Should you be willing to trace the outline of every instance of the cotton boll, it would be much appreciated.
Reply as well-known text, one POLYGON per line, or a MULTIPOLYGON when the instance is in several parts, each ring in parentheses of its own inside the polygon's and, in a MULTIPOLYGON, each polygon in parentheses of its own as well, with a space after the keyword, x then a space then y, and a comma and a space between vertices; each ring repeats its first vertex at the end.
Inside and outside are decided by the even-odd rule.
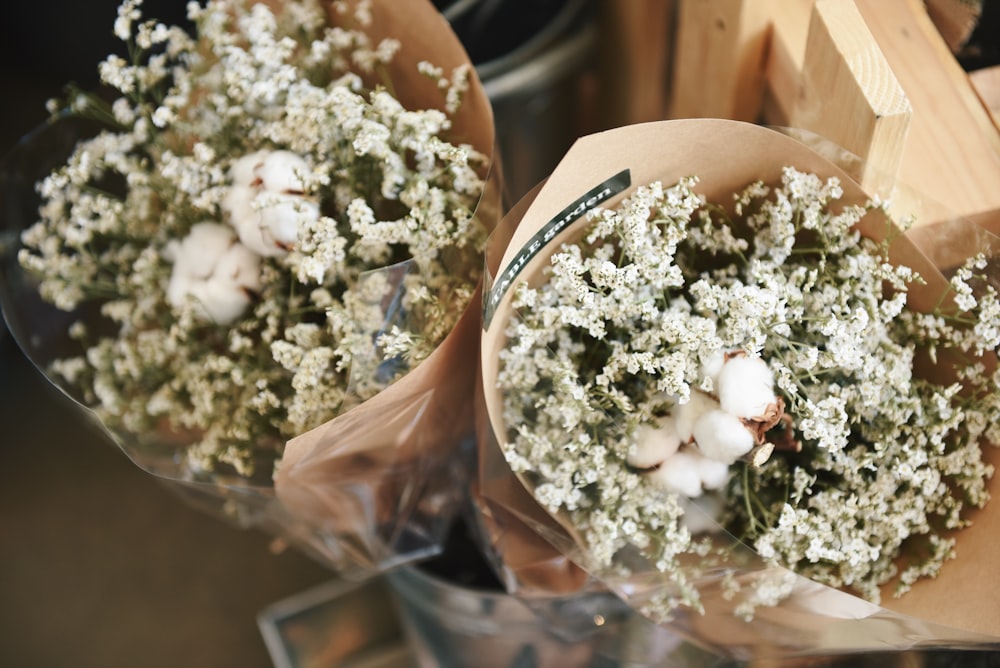
POLYGON ((285 251, 297 241, 299 228, 319 219, 319 207, 315 202, 296 196, 280 194, 267 194, 259 197, 261 204, 259 211, 259 230, 265 244, 278 249, 277 255, 285 251))
POLYGON ((743 424, 740 418, 719 408, 707 412, 700 417, 694 426, 693 433, 694 439, 702 453, 707 457, 727 464, 731 464, 751 450, 755 444, 753 435, 743 424))
POLYGON ((230 168, 230 178, 232 179, 234 186, 248 188, 256 182, 259 177, 256 174, 256 169, 262 165, 267 152, 263 151, 259 151, 242 157, 233 162, 230 168))
POLYGON ((302 177, 310 171, 307 162, 297 154, 287 151, 280 150, 267 153, 254 171, 256 177, 260 179, 264 190, 276 193, 301 193, 305 191, 305 184, 302 177))
POLYGON ((681 441, 677 434, 674 417, 670 416, 665 416, 658 419, 656 426, 646 425, 641 425, 637 431, 635 447, 627 458, 628 464, 639 469, 647 469, 658 465, 676 453, 680 445, 681 441))
POLYGON ((213 281, 239 290, 244 293, 249 292, 257 292, 262 288, 260 273, 260 257, 247 247, 239 243, 233 243, 219 258, 212 276, 213 281))
POLYGON ((173 306, 180 306, 190 299, 197 302, 206 318, 221 324, 228 324, 240 316, 250 304, 252 293, 260 289, 260 257, 238 242, 232 229, 223 225, 208 222, 196 224, 184 240, 170 244, 169 250, 174 264, 167 290, 167 299, 173 306))
POLYGON ((204 281, 192 285, 190 294, 196 300, 208 319, 223 325, 232 323, 242 314, 250 303, 250 298, 245 292, 238 290, 233 291, 232 287, 216 281, 204 281))
POLYGON ((194 278, 185 273, 178 271, 177 265, 175 264, 167 289, 166 294, 168 302, 174 306, 178 306, 182 304, 186 297, 194 292, 198 283, 204 279, 194 278))
POLYGON ((710 355, 707 359, 703 360, 701 370, 702 376, 711 380, 713 389, 714 388, 721 370, 725 362, 725 354, 722 350, 717 350, 710 355))
POLYGON ((235 241, 233 230, 224 225, 212 222, 201 222, 193 225, 187 236, 180 242, 173 241, 170 245, 170 252, 176 271, 187 277, 204 278, 210 276, 218 260, 235 241))
POLYGON ((665 460, 657 469, 646 474, 651 482, 672 492, 688 497, 696 497, 702 494, 703 490, 696 453, 685 451, 678 451, 672 456, 665 460))
POLYGON ((688 442, 692 437, 694 424, 705 412, 719 408, 719 403, 707 394, 694 390, 686 403, 676 405, 672 412, 676 419, 676 430, 682 442, 688 442))
POLYGON ((282 256, 297 242, 299 227, 319 219, 319 204, 302 195, 305 185, 302 176, 310 169, 305 160, 296 154, 286 151, 260 151, 233 162, 230 172, 233 183, 221 204, 242 243, 261 256, 282 256))
POLYGON ((223 209, 228 215, 229 221, 242 243, 260 255, 265 256, 272 256, 282 254, 284 250, 264 238, 261 229, 260 212, 254 207, 254 199, 257 191, 247 186, 232 186, 223 201, 223 209))
POLYGON ((723 366, 718 376, 717 391, 721 407, 725 411, 741 418, 759 417, 765 413, 768 406, 775 402, 774 383, 773 375, 766 363, 760 357, 738 356, 729 359, 723 366))
POLYGON ((698 458, 698 470, 702 483, 703 488, 707 490, 715 490, 723 488, 729 480, 730 467, 727 463, 710 458, 703 455, 698 458))

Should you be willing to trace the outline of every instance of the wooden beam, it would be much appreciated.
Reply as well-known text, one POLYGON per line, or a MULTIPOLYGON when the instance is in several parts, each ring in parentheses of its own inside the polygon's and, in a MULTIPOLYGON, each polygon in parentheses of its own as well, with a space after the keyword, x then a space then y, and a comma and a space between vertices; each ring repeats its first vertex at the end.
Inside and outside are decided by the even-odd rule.
POLYGON ((765 62, 770 30, 771 0, 678 0, 676 43, 672 71, 673 77, 668 116, 672 118, 717 117, 755 122, 759 120, 763 91, 765 62))
POLYGON ((854 3, 838 0, 816 0, 811 15, 803 60, 799 91, 790 115, 790 125, 817 133, 862 159, 858 173, 852 174, 869 193, 889 197, 901 164, 911 116, 911 106, 893 71, 854 3))
POLYGON ((602 127, 608 128, 637 123, 664 119, 669 95, 670 55, 673 32, 674 0, 601 0, 599 8, 602 39, 600 41, 602 127))
POLYGON ((856 4, 890 63, 914 109, 910 133, 904 152, 900 181, 921 195, 927 219, 953 214, 966 215, 1000 208, 1000 135, 970 82, 926 12, 921 0, 856 0, 856 4), (940 202, 940 213, 934 204, 940 202))

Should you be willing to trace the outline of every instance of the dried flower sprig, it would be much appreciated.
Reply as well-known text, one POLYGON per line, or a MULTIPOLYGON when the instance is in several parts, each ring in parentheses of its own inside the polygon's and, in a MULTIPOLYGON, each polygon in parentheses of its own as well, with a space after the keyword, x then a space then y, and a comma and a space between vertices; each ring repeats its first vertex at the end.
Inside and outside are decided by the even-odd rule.
MULTIPOLYGON (((179 441, 193 471, 230 470, 267 481, 284 442, 374 394, 428 355, 450 330, 476 289, 486 228, 474 215, 489 159, 468 145, 449 142, 450 116, 437 109, 406 109, 388 90, 404 83, 385 79, 386 66, 400 46, 394 39, 373 44, 364 30, 371 20, 369 4, 288 0, 279 3, 221 0, 188 6, 197 34, 142 18, 140 0, 124 0, 114 31, 127 44, 130 60, 111 55, 100 66, 101 80, 119 96, 110 103, 70 90, 70 112, 101 120, 107 129, 79 143, 67 161, 40 184, 40 221, 23 234, 22 266, 39 278, 41 295, 67 311, 96 301, 114 333, 81 321, 73 329, 83 353, 54 363, 52 367, 112 430, 179 441)), ((468 82, 468 67, 449 77, 429 66, 414 64, 414 78, 430 67, 441 90, 441 104, 454 111, 468 82)))
MULTIPOLYGON (((1000 443, 1000 375, 982 360, 997 350, 998 290, 983 280, 984 258, 974 258, 952 278, 954 305, 923 314, 906 308, 907 289, 922 277, 888 260, 888 243, 862 237, 855 226, 882 203, 845 206, 839 183, 786 167, 780 184, 752 183, 729 203, 705 201, 692 177, 668 187, 655 183, 639 187, 614 210, 596 210, 581 239, 554 252, 541 280, 517 284, 498 380, 508 430, 503 454, 545 508, 568 518, 583 538, 585 568, 628 577, 637 550, 654 569, 667 574, 674 586, 651 598, 649 614, 667 618, 678 605, 700 606, 690 554, 706 569, 721 562, 706 558, 707 544, 696 535, 724 526, 767 560, 820 582, 879 601, 880 587, 898 575, 902 591, 918 577, 934 574, 952 550, 947 531, 964 525, 963 510, 987 502, 985 482, 993 472, 980 459, 981 443, 1000 443), (936 350, 950 352, 956 382, 916 375, 915 359, 936 350)), ((749 595, 747 601, 774 599, 776 590, 749 595)))

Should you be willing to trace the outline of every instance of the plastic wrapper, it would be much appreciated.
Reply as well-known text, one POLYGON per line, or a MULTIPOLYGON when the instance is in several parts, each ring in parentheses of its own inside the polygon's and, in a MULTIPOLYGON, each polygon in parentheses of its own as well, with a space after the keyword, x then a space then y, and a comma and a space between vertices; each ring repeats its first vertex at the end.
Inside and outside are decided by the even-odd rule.
MULTIPOLYGON (((785 166, 824 178, 837 177, 843 189, 842 205, 863 204, 871 199, 832 158, 840 158, 772 129, 733 121, 700 118, 636 125, 580 138, 552 173, 507 214, 489 249, 482 343, 482 377, 477 415, 480 472, 474 489, 482 542, 495 563, 507 589, 533 607, 550 623, 581 634, 598 630, 586 614, 571 619, 554 613, 554 603, 574 597, 583 599, 602 589, 614 592, 635 611, 650 610, 648 604, 684 595, 678 576, 698 592, 698 603, 677 605, 668 619, 652 615, 658 623, 717 653, 741 659, 900 650, 922 647, 994 647, 1000 640, 998 598, 988 574, 997 559, 989 546, 998 519, 995 501, 967 512, 972 525, 955 532, 954 558, 945 562, 937 578, 917 580, 911 591, 895 599, 890 583, 884 585, 879 606, 843 589, 823 585, 761 556, 694 504, 684 514, 710 530, 712 546, 724 546, 725 559, 708 562, 693 554, 683 555, 673 570, 660 571, 628 541, 604 567, 566 509, 550 510, 538 499, 532 470, 516 474, 503 454, 511 425, 505 423, 504 393, 498 382, 508 327, 519 320, 512 304, 517 284, 537 285, 545 281, 543 269, 562 244, 578 241, 588 225, 587 212, 598 207, 612 209, 639 186, 659 180, 665 187, 693 174, 699 179, 694 189, 713 203, 725 203, 752 182, 777 183, 785 166), (744 614, 747 600, 768 589, 782 594, 744 614)), ((913 268, 925 281, 908 289, 905 309, 925 313, 939 307, 949 288, 944 274, 979 252, 995 256, 986 270, 995 278, 996 240, 989 219, 943 221, 900 234, 876 208, 857 224, 862 236, 888 244, 888 262, 913 268)), ((917 370, 942 383, 949 373, 946 359, 917 370)), ((981 457, 989 466, 1000 460, 996 448, 983 444, 981 457)), ((984 374, 996 367, 992 353, 983 357, 984 374)), ((990 494, 996 496, 998 478, 986 476, 990 494)), ((654 642, 645 660, 656 661, 654 642)))
MULTIPOLYGON (((375 262, 357 280, 369 321, 357 324, 353 335, 371 349, 365 354, 362 343, 347 374, 346 394, 360 396, 326 409, 335 416, 286 440, 273 432, 249 448, 259 460, 251 473, 234 466, 201 467, 185 454, 192 437, 176 427, 138 430, 104 423, 76 387, 51 373, 53 360, 80 354, 80 344, 69 332, 71 323, 82 321, 92 329, 102 327, 101 301, 85 301, 71 311, 59 310, 39 295, 37 282, 18 262, 22 231, 38 220, 37 182, 63 163, 77 144, 107 127, 101 123, 64 115, 27 136, 5 159, 0 175, 3 233, 0 301, 8 326, 29 359, 89 418, 98 423, 136 465, 157 477, 193 505, 243 526, 264 530, 301 549, 346 576, 358 578, 437 551, 462 495, 472 424, 471 411, 453 409, 467 406, 476 369, 461 360, 473 358, 478 338, 478 288, 474 279, 462 300, 447 307, 456 324, 429 355, 413 365, 377 345, 378 336, 387 331, 412 333, 412 310, 406 307, 407 291, 422 290, 421 264, 414 260, 375 262)), ((487 235, 500 217, 500 166, 493 158, 494 136, 492 109, 466 53, 446 21, 429 1, 398 3, 378 1, 369 4, 370 23, 363 29, 373 44, 398 39, 398 49, 387 63, 357 70, 367 89, 385 88, 407 110, 438 109, 450 119, 443 138, 457 146, 467 146, 484 158, 474 169, 481 184, 478 198, 468 210, 470 225, 487 235), (458 111, 446 111, 446 92, 441 82, 463 68, 468 74, 458 111), (418 70, 422 60, 439 69, 439 80, 418 70)), ((474 276, 482 261, 474 245, 458 263, 474 276)), ((337 3, 320 3, 330 21, 339 21, 337 3)), ((292 2, 267 2, 279 13, 292 2)), ((195 105, 210 104, 195 95, 195 105)), ((273 53, 256 54, 262 59, 274 57, 273 53)))

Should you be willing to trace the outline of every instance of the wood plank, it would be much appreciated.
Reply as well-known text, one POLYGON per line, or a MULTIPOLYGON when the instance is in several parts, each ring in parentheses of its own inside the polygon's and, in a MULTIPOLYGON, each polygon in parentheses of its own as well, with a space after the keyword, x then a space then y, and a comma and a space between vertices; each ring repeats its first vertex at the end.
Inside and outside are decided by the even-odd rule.
POLYGON ((602 38, 599 43, 600 53, 601 101, 601 125, 606 128, 665 119, 669 93, 671 50, 673 35, 674 0, 600 0, 599 15, 602 38))
POLYGON ((920 0, 855 0, 858 8, 892 68, 913 108, 913 116, 901 163, 900 180, 917 194, 923 204, 921 222, 931 222, 948 214, 967 215, 1000 208, 1000 134, 962 69, 927 14, 920 0))
POLYGON ((678 0, 676 43, 672 72, 673 77, 668 115, 672 118, 717 117, 755 122, 759 119, 763 92, 766 51, 769 40, 772 0, 678 0))
POLYGON ((1000 133, 1000 65, 975 70, 969 74, 970 81, 980 100, 991 117, 995 127, 1000 133))
POLYGON ((813 0, 772 0, 771 34, 765 70, 764 96, 761 121, 766 124, 787 126, 798 97, 813 0))
POLYGON ((911 116, 911 108, 906 95, 861 15, 853 3, 840 0, 818 0, 813 4, 798 90, 790 115, 790 125, 817 133, 864 160, 854 175, 868 192, 889 197, 903 158, 905 143, 911 116))

